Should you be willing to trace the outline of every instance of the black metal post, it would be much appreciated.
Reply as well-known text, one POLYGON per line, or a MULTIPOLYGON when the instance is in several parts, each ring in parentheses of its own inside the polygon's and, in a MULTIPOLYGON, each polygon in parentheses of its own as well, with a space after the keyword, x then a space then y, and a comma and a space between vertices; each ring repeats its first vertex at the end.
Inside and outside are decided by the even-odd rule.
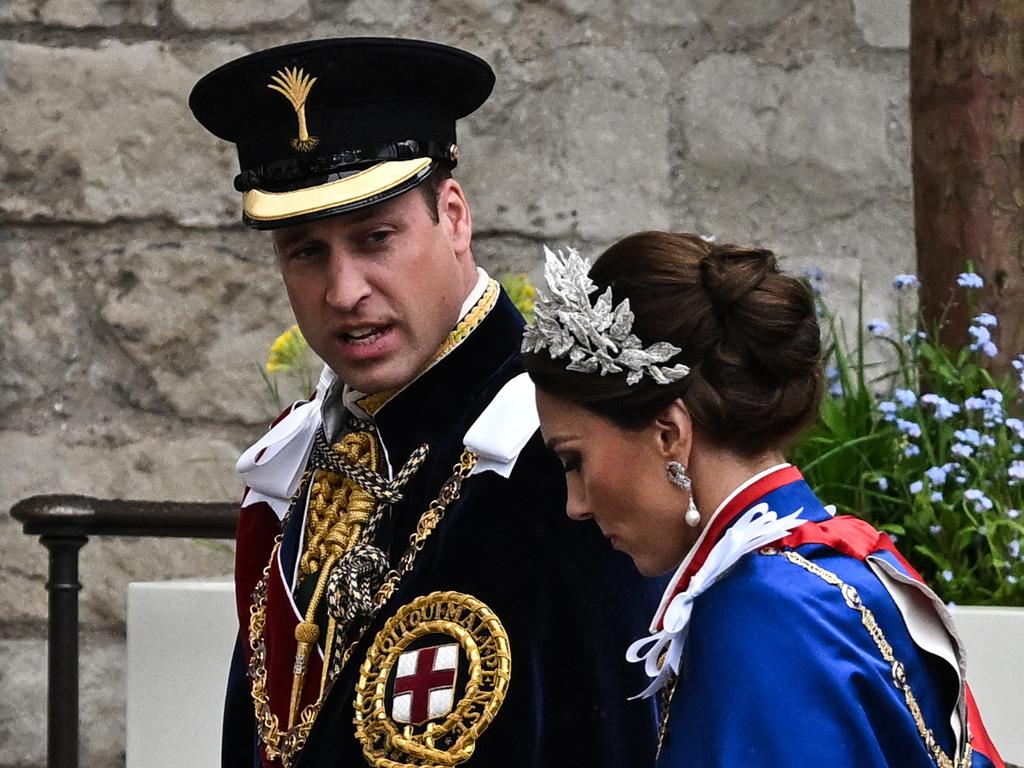
POLYGON ((79 551, 91 535, 221 538, 233 538, 238 523, 238 507, 233 504, 106 499, 69 495, 41 495, 21 500, 10 509, 12 518, 21 522, 26 535, 37 535, 50 552, 48 644, 48 768, 79 768, 79 668, 78 561, 79 551))
POLYGON ((78 578, 79 549, 88 541, 85 535, 42 535, 39 540, 50 552, 49 577, 46 587, 49 593, 48 654, 48 725, 47 768, 79 768, 79 634, 78 594, 81 588, 78 578))

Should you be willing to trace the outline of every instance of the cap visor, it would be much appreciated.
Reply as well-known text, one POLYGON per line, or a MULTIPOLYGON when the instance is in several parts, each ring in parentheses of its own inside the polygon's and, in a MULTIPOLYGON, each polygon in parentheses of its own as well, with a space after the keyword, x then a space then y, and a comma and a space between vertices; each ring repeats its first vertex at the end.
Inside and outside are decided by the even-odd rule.
POLYGON ((286 192, 271 192, 253 189, 243 193, 243 216, 247 224, 259 229, 280 227, 325 215, 330 215, 365 206, 407 190, 425 179, 433 162, 430 158, 416 158, 408 160, 383 162, 334 181, 319 185, 286 192))

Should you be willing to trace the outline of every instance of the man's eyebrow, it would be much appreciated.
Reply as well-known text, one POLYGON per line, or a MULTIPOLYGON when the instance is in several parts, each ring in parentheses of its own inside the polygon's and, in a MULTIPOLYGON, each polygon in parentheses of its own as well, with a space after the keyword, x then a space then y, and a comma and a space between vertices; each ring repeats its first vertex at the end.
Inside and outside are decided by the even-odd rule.
POLYGON ((285 248, 307 237, 308 237, 311 228, 307 225, 296 225, 276 234, 272 239, 274 245, 275 251, 280 252, 280 248, 285 248))

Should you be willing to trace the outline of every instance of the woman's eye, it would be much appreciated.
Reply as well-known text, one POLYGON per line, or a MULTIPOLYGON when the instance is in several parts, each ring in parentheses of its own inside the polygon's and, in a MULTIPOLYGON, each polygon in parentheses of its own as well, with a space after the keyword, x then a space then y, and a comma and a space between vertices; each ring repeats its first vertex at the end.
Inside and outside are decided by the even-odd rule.
POLYGON ((580 468, 580 458, 577 456, 571 456, 563 459, 562 461, 564 470, 566 474, 576 471, 580 468))

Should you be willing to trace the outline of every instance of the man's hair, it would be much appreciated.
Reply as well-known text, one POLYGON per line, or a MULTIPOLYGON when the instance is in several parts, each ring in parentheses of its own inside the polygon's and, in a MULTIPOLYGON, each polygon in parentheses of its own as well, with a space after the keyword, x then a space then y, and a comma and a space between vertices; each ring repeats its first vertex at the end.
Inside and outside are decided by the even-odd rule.
POLYGON ((415 188, 420 191, 432 220, 435 224, 439 222, 438 200, 441 185, 448 179, 452 178, 451 169, 443 164, 438 164, 428 177, 415 188))

